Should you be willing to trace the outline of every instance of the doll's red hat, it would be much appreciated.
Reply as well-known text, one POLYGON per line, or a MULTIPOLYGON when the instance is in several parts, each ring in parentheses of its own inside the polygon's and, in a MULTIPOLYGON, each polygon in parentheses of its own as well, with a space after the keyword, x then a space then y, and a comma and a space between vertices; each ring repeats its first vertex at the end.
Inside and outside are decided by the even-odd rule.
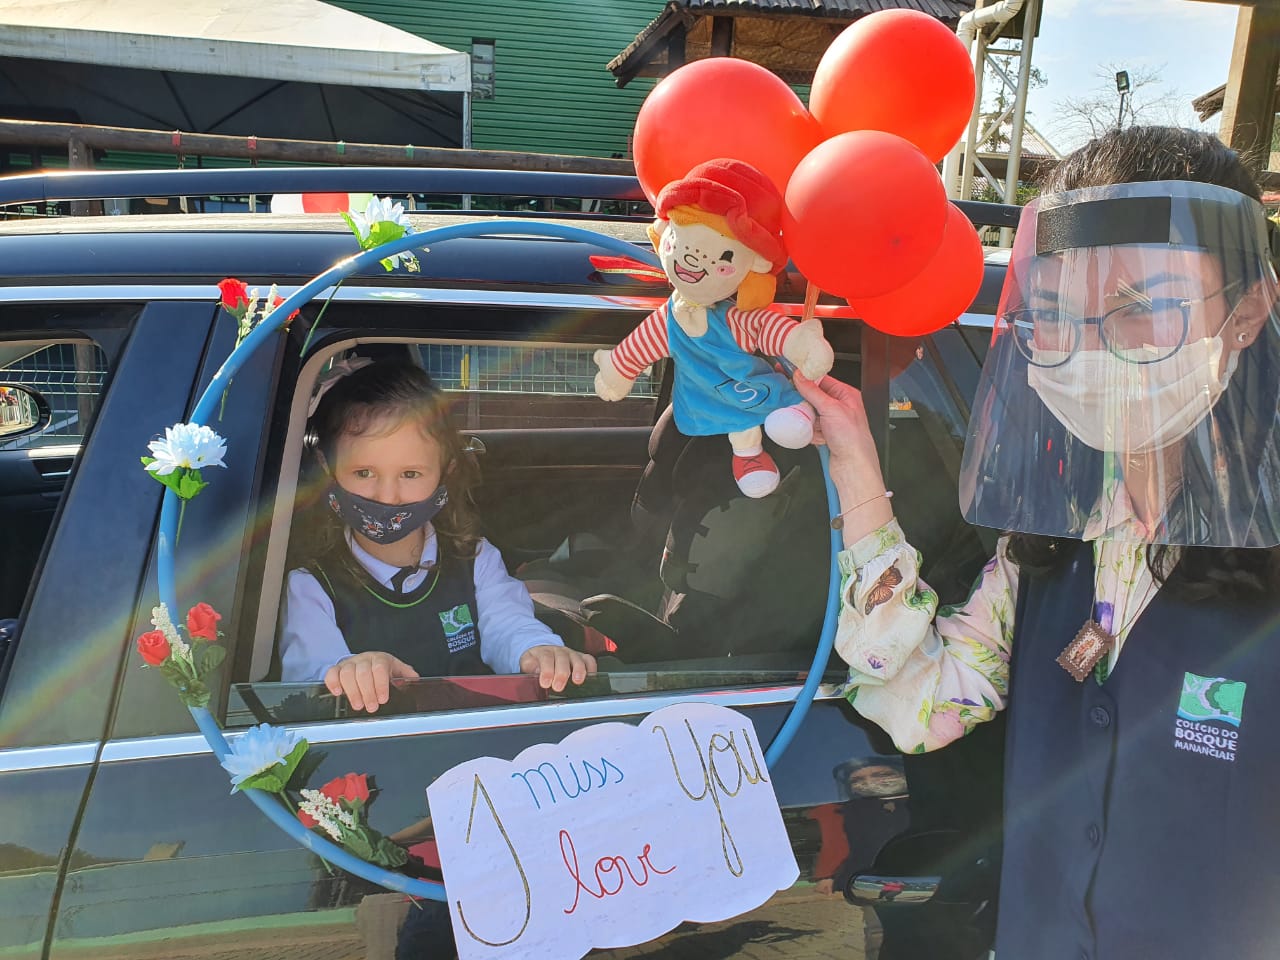
POLYGON ((708 161, 693 168, 683 179, 669 183, 658 194, 656 208, 657 216, 666 220, 672 208, 689 205, 724 217, 737 239, 771 262, 773 274, 785 268, 788 258, 781 235, 783 198, 770 179, 750 164, 727 158, 708 161))

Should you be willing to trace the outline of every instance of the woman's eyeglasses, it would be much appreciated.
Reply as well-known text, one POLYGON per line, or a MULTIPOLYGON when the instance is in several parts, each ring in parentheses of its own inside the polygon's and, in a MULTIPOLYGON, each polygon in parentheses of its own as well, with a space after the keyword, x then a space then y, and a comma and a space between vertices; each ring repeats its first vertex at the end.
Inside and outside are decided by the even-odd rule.
POLYGON ((1055 307, 1017 309, 1004 314, 1003 323, 1013 337, 1020 352, 1032 365, 1051 368, 1065 364, 1080 348, 1086 327, 1096 325, 1101 343, 1112 354, 1129 363, 1148 364, 1168 359, 1184 345, 1189 331, 1192 306, 1230 292, 1239 284, 1232 283, 1205 297, 1139 298, 1094 317, 1080 317, 1055 307))

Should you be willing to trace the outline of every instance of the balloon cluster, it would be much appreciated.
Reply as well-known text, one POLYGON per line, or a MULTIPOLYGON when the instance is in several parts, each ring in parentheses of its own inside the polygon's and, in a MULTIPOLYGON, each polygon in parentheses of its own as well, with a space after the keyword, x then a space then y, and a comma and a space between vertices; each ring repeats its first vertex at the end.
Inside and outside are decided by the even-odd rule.
POLYGON ((982 280, 983 252, 977 233, 964 215, 947 198, 935 165, 956 142, 969 122, 976 90, 969 54, 955 35, 936 19, 914 10, 887 10, 865 16, 844 30, 824 53, 813 80, 808 108, 778 76, 749 61, 724 57, 699 60, 676 70, 655 87, 638 112, 633 147, 638 178, 649 199, 701 162, 724 156, 748 162, 768 176, 785 197, 784 237, 793 262, 812 284, 846 299, 868 325, 898 336, 921 336, 951 322, 969 306, 982 280))

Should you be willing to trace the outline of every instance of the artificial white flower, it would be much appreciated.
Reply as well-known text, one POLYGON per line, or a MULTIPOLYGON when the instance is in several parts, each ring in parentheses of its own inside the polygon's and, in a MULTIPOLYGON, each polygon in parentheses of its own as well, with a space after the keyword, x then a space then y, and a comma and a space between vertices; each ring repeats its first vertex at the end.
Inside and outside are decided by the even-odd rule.
POLYGON ((155 460, 145 466, 147 470, 161 476, 167 475, 180 468, 195 470, 213 466, 225 466, 223 459, 226 452, 225 441, 208 426, 182 423, 166 428, 164 440, 151 441, 148 447, 155 460))
POLYGON ((151 623, 156 629, 161 631, 169 642, 172 656, 179 657, 189 662, 192 661, 190 646, 184 641, 172 621, 166 604, 162 603, 158 606, 153 608, 151 623))
POLYGON ((301 740, 299 734, 265 724, 261 724, 247 730, 230 744, 230 752, 220 763, 230 773, 233 787, 237 786, 245 780, 284 762, 301 740))
POLYGON ((319 790, 303 789, 300 793, 299 809, 307 814, 336 841, 341 841, 342 836, 339 824, 354 830, 357 824, 354 816, 349 812, 344 810, 337 802, 326 796, 319 790))

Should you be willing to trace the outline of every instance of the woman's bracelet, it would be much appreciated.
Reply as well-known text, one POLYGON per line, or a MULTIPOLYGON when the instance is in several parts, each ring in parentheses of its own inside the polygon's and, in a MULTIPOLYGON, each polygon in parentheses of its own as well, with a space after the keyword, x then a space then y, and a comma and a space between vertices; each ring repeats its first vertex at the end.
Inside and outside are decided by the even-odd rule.
POLYGON ((868 498, 858 503, 839 514, 831 518, 830 525, 832 529, 839 530, 843 528, 845 516, 872 502, 881 498, 892 499, 893 495, 893 491, 887 490, 884 492, 868 498))

